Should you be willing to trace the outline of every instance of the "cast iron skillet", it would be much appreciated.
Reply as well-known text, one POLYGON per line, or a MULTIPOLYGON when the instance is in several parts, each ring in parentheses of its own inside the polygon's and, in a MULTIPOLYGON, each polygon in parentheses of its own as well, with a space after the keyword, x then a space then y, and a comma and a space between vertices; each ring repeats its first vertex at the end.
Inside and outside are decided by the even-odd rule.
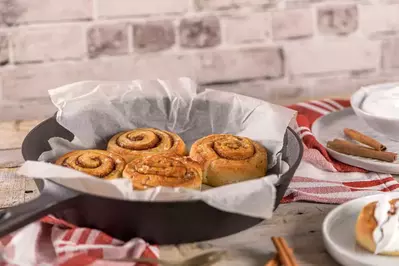
MULTIPOLYGON (((41 193, 39 197, 27 203, 10 208, 0 213, 0 237, 12 232, 48 214, 52 214, 73 224, 83 227, 96 228, 118 239, 127 241, 134 237, 140 237, 151 243, 162 244, 175 244, 201 241, 218 238, 242 231, 259 223, 261 219, 220 211, 200 201, 176 202, 139 202, 119 200, 92 195, 67 188, 48 180, 35 180, 41 193)), ((41 123, 29 133, 23 143, 22 149, 23 157, 27 160, 37 160, 41 153, 50 149, 48 142, 50 138, 56 136, 71 140, 73 135, 57 123, 56 119, 52 117, 41 123)), ((285 137, 285 143, 283 151, 283 159, 289 164, 290 168, 282 177, 277 189, 277 197, 274 208, 278 206, 299 164, 303 151, 302 143, 292 129, 288 128, 285 137)))

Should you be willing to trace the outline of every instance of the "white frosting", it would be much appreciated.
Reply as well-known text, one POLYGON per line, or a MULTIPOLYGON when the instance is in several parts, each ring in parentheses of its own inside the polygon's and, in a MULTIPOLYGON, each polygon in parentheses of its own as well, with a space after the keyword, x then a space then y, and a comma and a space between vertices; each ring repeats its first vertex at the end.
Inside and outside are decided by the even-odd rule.
POLYGON ((382 252, 386 252, 399 251, 399 201, 395 205, 395 215, 388 214, 391 208, 388 198, 385 197, 377 203, 375 211, 374 216, 377 222, 377 226, 373 232, 373 237, 376 247, 375 254, 378 254, 382 252))
POLYGON ((399 118, 399 87, 394 87, 387 89, 376 89, 371 91, 366 97, 363 102, 362 107, 361 105, 362 110, 370 114, 382 117, 389 118, 399 118))

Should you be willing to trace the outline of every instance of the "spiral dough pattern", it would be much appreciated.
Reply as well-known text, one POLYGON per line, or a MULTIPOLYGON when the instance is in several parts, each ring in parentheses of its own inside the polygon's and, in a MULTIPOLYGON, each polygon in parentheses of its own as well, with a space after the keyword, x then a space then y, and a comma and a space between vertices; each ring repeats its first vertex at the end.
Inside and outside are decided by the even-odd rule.
POLYGON ((200 163, 204 170, 204 183, 213 186, 219 186, 257 178, 265 176, 267 172, 267 151, 262 145, 248 138, 235 136, 228 134, 214 134, 203 138, 195 142, 192 147, 190 153, 190 157, 194 160, 200 163))
POLYGON ((162 154, 166 155, 169 154, 184 155, 186 149, 185 144, 181 138, 176 134, 161 130, 150 128, 142 128, 120 133, 116 135, 109 141, 107 149, 109 151, 118 154, 124 158, 127 163, 139 157, 157 154, 162 154))
POLYGON ((123 177, 131 179, 134 189, 142 190, 158 186, 173 187, 182 187, 196 189, 200 189, 202 183, 203 171, 200 165, 196 162, 187 157, 179 156, 176 155, 168 156, 158 154, 144 157, 137 158, 127 165, 123 173, 123 177))
POLYGON ((105 179, 113 179, 117 178, 122 177, 122 172, 126 165, 125 160, 120 156, 107 151, 99 150, 76 150, 68 153, 59 158, 56 162, 57 165, 59 165, 80 171, 93 176, 105 179))

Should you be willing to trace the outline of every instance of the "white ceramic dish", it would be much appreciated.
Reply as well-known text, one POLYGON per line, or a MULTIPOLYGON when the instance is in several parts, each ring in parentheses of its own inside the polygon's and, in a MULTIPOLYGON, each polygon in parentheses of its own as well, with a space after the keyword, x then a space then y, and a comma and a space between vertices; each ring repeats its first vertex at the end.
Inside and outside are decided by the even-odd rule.
POLYGON ((367 86, 361 88, 353 94, 350 100, 352 108, 353 108, 357 116, 364 120, 368 125, 376 131, 386 136, 395 141, 399 141, 399 119, 387 118, 376 116, 368 113, 362 110, 362 104, 367 95, 372 91, 377 90, 385 90, 394 87, 398 87, 399 83, 386 83, 382 84, 379 84, 367 86))
POLYGON ((395 152, 399 152, 399 142, 394 141, 370 128, 364 121, 357 117, 352 108, 346 108, 340 111, 334 112, 321 117, 314 122, 312 126, 312 131, 315 137, 327 150, 333 158, 344 163, 362 168, 370 171, 384 173, 395 174, 399 174, 399 160, 393 163, 376 160, 343 154, 327 148, 327 142, 336 138, 346 139, 342 129, 347 128, 351 128, 359 131, 378 140, 382 143, 387 146, 389 151, 395 152))
MULTIPOLYGON (((358 246, 355 239, 355 226, 358 215, 363 207, 368 203, 379 200, 379 198, 384 195, 380 194, 378 195, 368 196, 350 201, 339 206, 332 210, 326 217, 323 222, 322 231, 324 244, 327 250, 336 261, 345 266, 395 266, 399 265, 399 257, 392 257, 375 255, 358 246)), ((399 192, 383 193, 392 198, 399 198, 399 192)))

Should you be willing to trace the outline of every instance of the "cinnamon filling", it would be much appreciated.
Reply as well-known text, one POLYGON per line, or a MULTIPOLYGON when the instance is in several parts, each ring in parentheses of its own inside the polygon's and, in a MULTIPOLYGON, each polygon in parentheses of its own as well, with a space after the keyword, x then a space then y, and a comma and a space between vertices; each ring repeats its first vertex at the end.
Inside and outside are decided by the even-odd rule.
POLYGON ((253 156, 255 152, 255 149, 250 140, 242 138, 234 137, 224 137, 217 140, 213 143, 212 147, 219 157, 232 160, 244 160, 249 158, 253 156))
POLYGON ((65 166, 77 170, 79 170, 88 174, 99 177, 105 177, 113 173, 116 169, 117 163, 110 157, 104 155, 90 154, 82 154, 74 158, 71 157, 65 160, 63 164, 65 166))
POLYGON ((141 141, 145 138, 144 137, 143 135, 133 136, 132 137, 129 135, 128 134, 127 138, 133 141, 141 141))
POLYGON ((76 165, 81 166, 79 167, 90 168, 97 168, 102 164, 101 159, 95 156, 90 156, 89 158, 85 158, 85 156, 83 155, 81 156, 79 156, 76 160, 76 165))
POLYGON ((149 131, 145 131, 139 130, 141 131, 137 131, 129 132, 120 136, 119 137, 116 141, 117 145, 123 148, 131 150, 146 150, 154 148, 158 146, 161 142, 161 137, 157 134, 155 132, 149 131))

